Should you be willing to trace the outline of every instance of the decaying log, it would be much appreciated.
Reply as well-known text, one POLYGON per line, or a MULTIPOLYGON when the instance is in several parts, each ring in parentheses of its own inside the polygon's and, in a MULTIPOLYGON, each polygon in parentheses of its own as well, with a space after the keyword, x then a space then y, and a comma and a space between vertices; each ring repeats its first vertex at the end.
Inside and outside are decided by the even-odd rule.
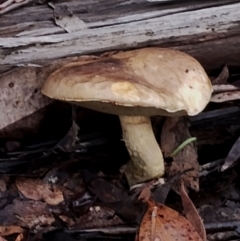
POLYGON ((178 1, 169 1, 165 3, 143 0, 135 0, 131 1, 123 0, 112 1, 84 0, 69 0, 54 2, 55 6, 61 7, 65 6, 70 11, 85 23, 86 27, 79 31, 67 33, 64 29, 56 25, 54 19, 54 10, 46 3, 41 5, 27 6, 0 16, 0 45, 1 49, 0 62, 2 71, 8 67, 31 64, 39 64, 59 58, 75 55, 85 54, 155 45, 178 48, 191 54, 197 58, 208 68, 215 68, 227 63, 239 63, 240 45, 240 1, 184 1, 180 5, 178 1))
MULTIPOLYGON (((39 88, 43 79, 37 76, 43 76, 45 72, 45 66, 50 64, 59 59, 86 54, 99 54, 106 51, 131 49, 148 46, 155 46, 170 47, 182 50, 194 56, 203 64, 206 69, 213 69, 227 64, 240 65, 240 1, 221 0, 203 1, 172 1, 146 0, 118 0, 114 1, 108 0, 101 1, 95 0, 63 0, 50 3, 46 2, 31 4, 0 16, 0 75, 0 85, 8 86, 12 90, 4 98, 2 108, 7 107, 6 103, 13 102, 13 96, 17 89, 12 87, 11 83, 6 80, 6 74, 11 75, 10 71, 20 71, 11 69, 22 66, 22 71, 28 72, 31 67, 33 75, 28 75, 28 82, 36 83, 35 87, 29 88, 28 96, 34 96, 34 91, 39 88), (66 22, 75 19, 76 27, 66 27, 66 22)), ((11 110, 2 113, 1 118, 11 120, 1 124, 0 129, 42 108, 48 103, 40 94, 33 100, 42 104, 38 104, 33 102, 25 107, 27 111, 21 110, 17 118, 6 116, 11 110)), ((20 81, 18 88, 25 85, 20 81)), ((26 92, 26 86, 20 92, 26 92)), ((15 103, 19 102, 14 98, 15 103)))

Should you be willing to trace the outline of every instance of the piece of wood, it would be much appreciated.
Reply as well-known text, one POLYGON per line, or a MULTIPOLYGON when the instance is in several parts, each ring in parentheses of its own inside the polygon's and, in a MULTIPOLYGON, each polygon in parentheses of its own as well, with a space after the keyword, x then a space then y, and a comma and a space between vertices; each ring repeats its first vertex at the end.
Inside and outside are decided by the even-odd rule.
POLYGON ((34 0, 35 4, 30 4, 0 16, 0 86, 4 86, 0 100, 3 111, 1 117, 0 129, 5 128, 23 118, 32 114, 45 107, 49 102, 40 94, 33 92, 39 89, 46 76, 46 68, 53 71, 57 67, 53 64, 68 57, 90 54, 100 54, 106 51, 131 49, 148 46, 155 46, 170 47, 182 50, 197 58, 207 70, 220 67, 226 64, 239 64, 240 48, 240 1, 220 0, 206 1, 173 1, 145 0, 101 0, 64 0, 54 1, 50 4, 45 1, 41 4, 34 0), (21 78, 17 76, 16 72, 21 72, 21 78), (78 26, 64 26, 72 23, 78 26), (24 76, 28 76, 28 80, 24 81, 24 76), (24 94, 23 100, 19 97, 24 94), (18 103, 22 103, 21 109, 18 103), (13 73, 16 74, 12 80, 13 73), (29 71, 33 75, 28 75, 29 71), (13 82, 15 87, 11 87, 13 82))
POLYGON ((118 0, 114 1, 108 0, 103 1, 93 0, 76 0, 66 1, 55 1, 53 6, 58 7, 67 6, 68 10, 78 17, 86 24, 86 28, 79 31, 67 33, 64 29, 56 25, 54 19, 54 10, 46 3, 41 5, 27 6, 0 16, 0 72, 19 65, 39 64, 48 63, 55 59, 76 55, 99 53, 104 51, 130 49, 140 47, 157 45, 176 48, 187 52, 197 58, 208 69, 216 68, 226 64, 238 64, 240 52, 240 1, 226 1, 221 0, 209 1, 186 1, 179 3, 179 1, 167 1, 166 3, 143 0, 118 0))
POLYGON ((22 133, 17 133, 17 130, 23 130, 26 132, 37 131, 37 129, 44 116, 43 108, 52 103, 52 100, 42 95, 40 90, 43 83, 49 74, 69 62, 80 60, 77 57, 67 58, 60 60, 48 65, 41 68, 35 67, 20 67, 7 72, 0 75, 0 108, 1 112, 0 117, 0 138, 10 136, 13 132, 15 137, 22 136, 22 133))

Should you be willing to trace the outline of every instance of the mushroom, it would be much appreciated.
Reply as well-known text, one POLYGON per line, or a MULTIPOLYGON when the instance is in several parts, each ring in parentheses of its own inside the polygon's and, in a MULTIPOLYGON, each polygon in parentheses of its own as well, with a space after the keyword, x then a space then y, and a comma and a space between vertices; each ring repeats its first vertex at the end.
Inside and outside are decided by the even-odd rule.
POLYGON ((111 56, 103 56, 93 60, 73 62, 64 66, 51 74, 42 86, 42 93, 50 98, 68 102, 77 105, 102 112, 118 115, 121 123, 123 138, 131 159, 127 164, 125 172, 128 182, 130 186, 139 183, 161 177, 164 173, 164 159, 159 145, 156 140, 152 129, 150 117, 156 115, 169 116, 196 115, 204 109, 210 100, 212 92, 212 86, 208 77, 203 68, 197 60, 185 53, 175 50, 155 47, 151 47, 112 54, 111 56))

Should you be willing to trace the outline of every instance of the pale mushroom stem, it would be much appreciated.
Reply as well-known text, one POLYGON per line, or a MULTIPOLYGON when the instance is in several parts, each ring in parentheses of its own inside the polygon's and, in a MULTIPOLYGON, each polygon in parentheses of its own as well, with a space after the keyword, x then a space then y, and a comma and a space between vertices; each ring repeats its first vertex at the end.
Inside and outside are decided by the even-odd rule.
POLYGON ((155 138, 152 128, 151 121, 149 117, 139 116, 119 116, 122 128, 122 135, 129 153, 131 160, 127 163, 127 167, 125 172, 128 182, 130 186, 139 183, 159 177, 164 174, 164 161, 162 153, 160 148, 155 138))

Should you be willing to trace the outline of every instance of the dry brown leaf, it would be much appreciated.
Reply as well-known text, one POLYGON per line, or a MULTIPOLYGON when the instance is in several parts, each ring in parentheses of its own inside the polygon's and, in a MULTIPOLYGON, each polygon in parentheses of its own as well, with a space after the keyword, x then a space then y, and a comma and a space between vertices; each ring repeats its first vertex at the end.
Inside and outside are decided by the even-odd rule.
POLYGON ((184 209, 185 215, 195 229, 203 240, 204 241, 206 241, 206 233, 204 225, 202 220, 198 213, 198 212, 193 203, 189 197, 185 189, 183 182, 181 184, 181 191, 180 196, 181 194, 182 204, 184 209))
POLYGON ((45 181, 30 179, 21 178, 16 180, 16 185, 18 189, 26 198, 38 201, 39 200, 43 200, 47 202, 48 204, 53 205, 57 205, 64 201, 63 195, 62 192, 57 185, 53 185, 43 182, 45 181))
POLYGON ((8 236, 13 234, 22 233, 25 231, 20 227, 18 226, 14 226, 14 225, 12 226, 0 226, 0 236, 8 236))
POLYGON ((55 206, 49 207, 47 203, 39 201, 25 200, 14 199, 12 203, 7 205, 1 210, 0 215, 0 219, 2 222, 1 224, 5 226, 10 226, 14 223, 17 227, 18 226, 25 228, 31 229, 33 232, 38 230, 42 227, 50 226, 56 220, 53 216, 52 212, 60 214, 61 210, 55 206))
POLYGON ((149 186, 147 186, 144 188, 143 189, 139 195, 138 200, 147 201, 149 200, 151 195, 151 191, 149 186))
POLYGON ((240 157, 240 137, 239 137, 232 147, 226 158, 224 163, 222 167, 221 166, 221 171, 223 171, 227 169, 235 163, 240 157))
MULTIPOLYGON (((183 180, 186 186, 191 188, 197 191, 199 190, 199 165, 197 159, 198 158, 196 149, 193 143, 191 143, 186 146, 179 152, 173 156, 173 161, 170 168, 168 173, 170 178, 183 171, 191 168, 195 169, 186 173, 181 176, 180 180, 183 180)), ((187 139, 191 137, 188 128, 188 123, 187 118, 183 117, 178 117, 174 118, 170 117, 172 118, 167 118, 163 126, 161 137, 161 148, 165 157, 170 157, 171 153, 183 142, 187 139)), ((171 187, 178 192, 180 188, 180 184, 179 180, 171 187)))
POLYGON ((20 241, 24 240, 24 235, 25 234, 21 233, 16 237, 15 241, 20 241))
POLYGON ((192 226, 188 220, 180 214, 174 210, 169 208, 165 205, 156 203, 150 199, 148 202, 148 208, 142 220, 138 236, 138 241, 155 241, 159 240, 170 241, 187 241, 191 240, 198 241, 203 241, 197 232, 192 226))
POLYGON ((83 176, 86 183, 88 183, 88 187, 91 192, 95 194, 99 200, 104 203, 117 202, 127 200, 129 197, 127 193, 121 189, 117 187, 116 186, 116 185, 109 182, 106 179, 96 176, 90 172, 86 170, 83 171, 83 176))
POLYGON ((111 209, 113 208, 102 207, 97 211, 93 207, 92 211, 90 210, 87 211, 82 215, 76 220, 76 224, 71 228, 75 229, 94 228, 100 228, 112 226, 123 225, 124 223, 118 215, 114 215, 116 214, 114 210, 111 209))
POLYGON ((212 82, 213 85, 218 84, 225 84, 227 81, 229 77, 229 72, 228 67, 226 64, 223 68, 223 69, 217 78, 215 78, 212 82))

